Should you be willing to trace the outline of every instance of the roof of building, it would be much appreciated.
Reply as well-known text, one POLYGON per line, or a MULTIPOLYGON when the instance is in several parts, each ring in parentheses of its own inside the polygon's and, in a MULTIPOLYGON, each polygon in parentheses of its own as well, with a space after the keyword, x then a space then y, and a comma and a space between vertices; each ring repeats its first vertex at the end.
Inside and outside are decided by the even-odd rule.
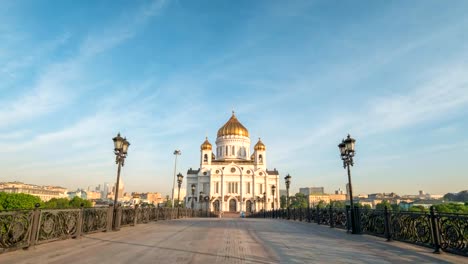
POLYGON ((275 170, 277 169, 275 167, 274 170, 267 170, 269 169, 266 170, 267 174, 272 175, 279 175, 279 171, 275 170))
POLYGON ((200 170, 201 169, 193 170, 191 167, 187 172, 187 174, 198 174, 198 173, 200 170))
POLYGON ((217 132, 217 137, 220 137, 229 135, 233 135, 249 137, 249 133, 247 129, 241 124, 235 115, 234 110, 231 117, 217 132))

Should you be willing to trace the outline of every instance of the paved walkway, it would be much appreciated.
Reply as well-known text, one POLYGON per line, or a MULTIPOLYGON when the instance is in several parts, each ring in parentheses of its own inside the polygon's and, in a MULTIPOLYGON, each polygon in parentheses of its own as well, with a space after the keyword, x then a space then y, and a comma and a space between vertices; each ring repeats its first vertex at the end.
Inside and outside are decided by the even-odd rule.
POLYGON ((182 220, 161 221, 123 228, 119 232, 99 233, 84 236, 80 239, 72 239, 39 245, 34 248, 7 253, 0 255, 0 263, 96 263, 100 264, 109 263, 201 263, 205 264, 218 263, 412 263, 468 263, 468 258, 448 254, 434 255, 430 249, 399 242, 385 242, 384 239, 365 235, 351 235, 339 230, 313 224, 280 220, 262 219, 180 219, 182 220))

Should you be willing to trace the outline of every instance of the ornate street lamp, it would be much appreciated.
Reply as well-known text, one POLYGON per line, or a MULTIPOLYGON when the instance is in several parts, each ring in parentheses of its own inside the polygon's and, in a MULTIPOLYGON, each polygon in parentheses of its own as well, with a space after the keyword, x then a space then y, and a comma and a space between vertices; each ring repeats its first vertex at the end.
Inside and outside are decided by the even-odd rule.
POLYGON ((194 207, 194 198, 196 186, 197 185, 193 184, 191 186, 192 199, 191 200, 191 208, 193 211, 194 207))
POLYGON ((184 176, 180 173, 179 172, 177 176, 178 190, 178 198, 177 203, 178 201, 177 212, 177 218, 179 218, 180 201, 180 190, 183 179, 184 176))
POLYGON ((181 151, 179 150, 174 150, 173 154, 175 155, 175 159, 174 172, 173 182, 172 195, 172 208, 174 208, 174 193, 175 189, 176 175, 177 162, 177 158, 180 154, 181 156, 181 151))
POLYGON ((286 201, 287 205, 287 218, 290 219, 290 205, 289 190, 291 181, 291 177, 289 174, 284 178, 285 180, 285 182, 287 194, 286 201))
POLYGON ((274 212, 275 208, 275 202, 276 186, 274 185, 272 185, 271 188, 273 198, 272 209, 273 218, 275 218, 275 210, 274 212))
POLYGON ((264 218, 266 218, 266 192, 264 192, 263 195, 263 208, 264 218))
POLYGON ((206 203, 206 217, 208 217, 208 211, 209 207, 208 209, 209 205, 208 207, 209 203, 209 196, 205 196, 204 199, 206 203))
POLYGON ((122 138, 119 132, 117 136, 113 138, 114 144, 114 152, 116 156, 116 164, 118 164, 117 177, 116 185, 115 190, 114 207, 114 211, 116 210, 118 202, 118 196, 120 177, 121 167, 125 166, 124 165, 124 162, 127 155, 128 148, 130 144, 126 139, 127 138, 122 138))
POLYGON ((200 216, 202 215, 203 203, 202 203, 203 201, 204 193, 205 192, 201 191, 199 193, 199 201, 198 201, 200 209, 200 216))
POLYGON ((348 177, 349 191, 350 207, 350 213, 352 232, 354 234, 359 233, 357 229, 354 208, 353 200, 352 187, 350 167, 354 165, 353 158, 355 154, 355 144, 356 140, 354 139, 348 134, 347 138, 342 140, 342 142, 338 145, 343 163, 343 168, 347 169, 348 177))

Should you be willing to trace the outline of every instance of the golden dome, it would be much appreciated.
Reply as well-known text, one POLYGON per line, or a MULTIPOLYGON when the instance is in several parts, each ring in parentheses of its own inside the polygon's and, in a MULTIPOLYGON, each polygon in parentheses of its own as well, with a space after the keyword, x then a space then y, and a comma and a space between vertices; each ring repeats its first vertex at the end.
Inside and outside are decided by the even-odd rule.
POLYGON ((249 133, 247 129, 240 123, 233 112, 233 113, 230 119, 218 130, 217 137, 225 136, 228 135, 235 135, 249 137, 249 133))
POLYGON ((207 138, 206 139, 202 144, 201 146, 201 150, 212 150, 212 146, 210 142, 209 142, 207 138))
POLYGON ((255 146, 254 145, 254 150, 259 150, 264 151, 266 150, 266 146, 264 144, 261 140, 260 137, 259 139, 255 146))
POLYGON ((252 161, 254 161, 255 157, 253 153, 250 158, 251 158, 252 161))

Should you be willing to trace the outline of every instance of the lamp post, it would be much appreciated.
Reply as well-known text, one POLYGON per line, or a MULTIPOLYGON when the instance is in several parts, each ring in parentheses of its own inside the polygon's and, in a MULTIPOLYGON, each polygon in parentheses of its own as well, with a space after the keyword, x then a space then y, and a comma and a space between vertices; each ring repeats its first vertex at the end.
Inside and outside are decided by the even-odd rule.
POLYGON ((289 190, 291 181, 291 177, 289 174, 284 178, 285 180, 285 182, 287 194, 286 201, 287 211, 287 215, 288 221, 290 218, 290 207, 289 203, 290 205, 289 198, 289 190))
POLYGON ((275 202, 276 186, 274 185, 272 185, 271 188, 273 198, 272 209, 272 215, 274 219, 275 217, 275 202))
POLYGON ((266 192, 264 192, 263 195, 263 206, 264 218, 266 218, 266 192))
POLYGON ((202 216, 203 205, 203 201, 204 193, 205 192, 201 191, 199 193, 199 201, 198 201, 200 208, 200 216, 202 216))
POLYGON ((174 193, 175 187, 176 175, 177 159, 178 156, 181 155, 181 151, 179 150, 174 150, 175 159, 174 172, 173 182, 172 195, 172 208, 174 208, 174 193))
POLYGON ((124 165, 124 162, 127 155, 128 148, 130 144, 126 139, 127 138, 122 138, 119 132, 117 136, 113 138, 114 144, 114 152, 116 156, 116 164, 118 164, 117 177, 116 185, 115 189, 114 208, 114 213, 117 208, 118 198, 118 194, 120 178, 121 167, 125 166, 124 165))
POLYGON ((191 200, 191 208, 193 211, 194 207, 194 197, 196 186, 197 185, 193 184, 191 186, 192 199, 191 200))
POLYGON ((343 167, 347 170, 348 176, 349 192, 350 206, 351 220, 352 234, 358 233, 355 216, 353 200, 352 188, 351 177, 350 166, 354 166, 353 158, 355 154, 355 144, 356 140, 354 139, 348 134, 347 138, 345 139, 338 145, 343 163, 343 167))
POLYGON ((179 172, 177 176, 178 190, 178 198, 177 203, 178 201, 177 212, 177 218, 179 218, 180 204, 180 190, 183 179, 184 176, 180 173, 179 172))
POLYGON ((209 205, 209 196, 205 196, 204 199, 206 203, 206 217, 208 217, 208 211, 209 207, 208 209, 209 205))

